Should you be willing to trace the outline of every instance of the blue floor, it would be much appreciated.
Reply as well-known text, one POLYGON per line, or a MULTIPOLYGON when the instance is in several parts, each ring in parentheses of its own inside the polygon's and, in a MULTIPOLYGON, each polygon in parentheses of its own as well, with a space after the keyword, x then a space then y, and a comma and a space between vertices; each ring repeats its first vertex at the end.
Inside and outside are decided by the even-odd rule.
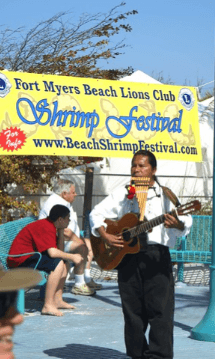
MULTIPOLYGON (((64 295, 65 300, 75 305, 76 309, 72 311, 65 310, 63 317, 40 316, 40 311, 43 303, 37 300, 38 294, 38 290, 32 290, 26 294, 26 313, 23 324, 17 328, 14 337, 14 352, 17 359, 35 359, 60 358, 64 359, 68 358, 73 359, 112 359, 116 358, 121 359, 126 359, 125 348, 123 334, 123 318, 121 310, 121 305, 117 283, 102 281, 103 289, 97 292, 94 297, 75 296, 71 294, 69 285, 64 295)), ((190 338, 190 331, 203 317, 207 309, 209 301, 209 287, 180 286, 176 288, 175 302, 174 337, 174 359, 211 359, 215 358, 215 343, 202 341, 197 341, 190 338)), ((215 323, 212 324, 215 332, 215 323)))

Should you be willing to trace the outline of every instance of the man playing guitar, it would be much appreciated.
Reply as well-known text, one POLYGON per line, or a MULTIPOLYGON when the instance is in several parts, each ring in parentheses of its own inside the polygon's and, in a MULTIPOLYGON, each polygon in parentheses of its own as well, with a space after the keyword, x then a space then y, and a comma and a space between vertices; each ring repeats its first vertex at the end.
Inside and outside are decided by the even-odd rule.
MULTIPOLYGON (((174 284, 169 247, 174 247, 177 237, 185 236, 189 233, 192 223, 191 215, 176 216, 170 212, 174 207, 173 203, 160 186, 155 175, 157 167, 156 157, 149 151, 141 150, 133 155, 131 170, 132 177, 149 177, 149 186, 145 211, 145 216, 150 220, 164 213, 162 224, 156 225, 151 232, 144 233, 138 237, 141 244, 140 249, 137 253, 125 255, 118 267, 118 281, 125 323, 125 342, 128 355, 135 359, 141 359, 145 358, 156 359, 173 359, 173 323, 174 301, 174 284), (145 335, 148 324, 150 327, 148 342, 145 335)), ((108 248, 117 249, 122 251, 125 244, 122 233, 108 233, 106 219, 113 219, 117 220, 128 213, 139 213, 139 206, 135 195, 132 200, 127 197, 128 193, 126 188, 118 188, 96 206, 90 214, 91 227, 93 236, 98 237, 108 248)))

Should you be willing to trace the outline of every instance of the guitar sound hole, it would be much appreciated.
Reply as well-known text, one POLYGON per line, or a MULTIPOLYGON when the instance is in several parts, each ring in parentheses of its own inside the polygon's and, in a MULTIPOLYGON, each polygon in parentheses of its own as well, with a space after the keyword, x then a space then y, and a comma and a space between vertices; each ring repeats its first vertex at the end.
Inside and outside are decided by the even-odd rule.
POLYGON ((137 237, 133 237, 132 241, 129 245, 130 247, 134 247, 137 243, 138 241, 137 237))
POLYGON ((131 238, 130 236, 130 232, 125 229, 123 232, 123 238, 125 242, 131 242, 127 244, 131 247, 134 247, 137 243, 137 237, 135 237, 131 238))

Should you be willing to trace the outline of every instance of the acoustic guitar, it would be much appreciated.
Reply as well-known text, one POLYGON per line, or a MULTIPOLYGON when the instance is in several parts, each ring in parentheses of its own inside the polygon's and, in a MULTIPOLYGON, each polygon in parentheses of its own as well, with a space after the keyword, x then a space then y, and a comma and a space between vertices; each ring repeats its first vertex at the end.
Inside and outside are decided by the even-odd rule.
MULTIPOLYGON (((110 220, 106 219, 105 221, 107 225, 106 232, 115 235, 122 234, 124 247, 120 248, 109 246, 103 239, 99 237, 91 236, 91 241, 94 258, 97 263, 101 269, 106 270, 111 270, 117 267, 120 263, 126 254, 132 254, 140 252, 140 242, 138 236, 142 233, 150 231, 152 228, 161 224, 165 221, 165 216, 161 215, 155 218, 148 221, 143 222, 139 222, 138 216, 132 213, 125 214, 119 221, 110 220)), ((201 208, 201 203, 196 200, 180 206, 168 213, 174 216, 185 215, 193 212, 201 208)))

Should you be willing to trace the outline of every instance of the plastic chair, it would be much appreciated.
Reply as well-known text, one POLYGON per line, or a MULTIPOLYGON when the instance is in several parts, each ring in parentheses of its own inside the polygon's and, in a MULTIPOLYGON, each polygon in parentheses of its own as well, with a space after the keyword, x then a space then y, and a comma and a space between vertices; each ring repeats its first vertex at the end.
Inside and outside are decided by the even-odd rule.
MULTIPOLYGON (((38 219, 32 216, 31 217, 27 217, 14 221, 8 222, 4 224, 0 225, 0 258, 3 265, 5 269, 8 269, 7 263, 7 259, 10 248, 13 241, 16 236, 20 231, 23 228, 28 224, 33 222, 38 219)), ((18 295, 17 304, 17 308, 19 312, 23 314, 25 310, 25 289, 20 289, 18 295)), ((38 254, 38 260, 36 264, 34 269, 36 269, 41 259, 41 253, 37 252, 30 252, 32 253, 27 253, 15 255, 10 255, 10 257, 18 257, 33 254, 38 254)), ((42 286, 46 283, 47 279, 46 278, 47 274, 45 272, 39 271, 43 278, 38 285, 42 286)))

